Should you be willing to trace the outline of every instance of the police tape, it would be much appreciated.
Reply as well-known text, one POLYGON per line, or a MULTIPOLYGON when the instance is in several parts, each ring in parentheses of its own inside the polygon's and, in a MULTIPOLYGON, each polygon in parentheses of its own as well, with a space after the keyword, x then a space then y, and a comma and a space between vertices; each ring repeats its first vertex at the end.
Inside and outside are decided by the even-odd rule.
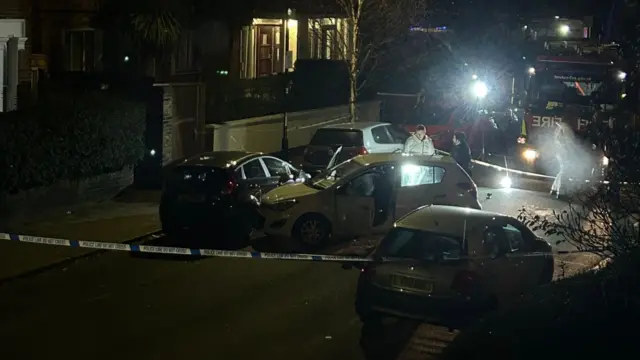
MULTIPOLYGON (((353 256, 295 253, 281 253, 229 250, 203 249, 166 246, 146 245, 74 240, 5 233, 0 233, 0 240, 47 245, 100 250, 158 254, 207 257, 239 258, 308 261, 316 261, 350 263, 387 262, 415 262, 415 259, 388 257, 377 258, 353 256)), ((588 253, 588 251, 576 250, 544 252, 510 253, 503 255, 507 258, 550 257, 557 255, 564 255, 582 253, 588 253)), ((449 256, 445 255, 438 259, 423 259, 427 261, 450 261, 494 259, 497 256, 449 256)))
MULTIPOLYGON (((493 164, 487 162, 471 159, 474 164, 494 169, 498 171, 505 172, 511 174, 517 174, 522 176, 531 177, 539 179, 550 180, 554 180, 556 177, 537 173, 528 172, 514 169, 511 169, 493 164)), ((450 156, 450 153, 440 150, 436 150, 437 152, 445 155, 450 156)))

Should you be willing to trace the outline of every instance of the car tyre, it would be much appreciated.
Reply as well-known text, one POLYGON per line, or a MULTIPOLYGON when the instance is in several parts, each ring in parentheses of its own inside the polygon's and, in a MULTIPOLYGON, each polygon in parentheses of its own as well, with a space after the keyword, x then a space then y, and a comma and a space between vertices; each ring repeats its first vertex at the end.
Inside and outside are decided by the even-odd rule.
POLYGON ((327 243, 331 235, 331 226, 328 220, 319 214, 307 214, 297 220, 293 228, 292 237, 306 250, 317 250, 327 245, 327 243))

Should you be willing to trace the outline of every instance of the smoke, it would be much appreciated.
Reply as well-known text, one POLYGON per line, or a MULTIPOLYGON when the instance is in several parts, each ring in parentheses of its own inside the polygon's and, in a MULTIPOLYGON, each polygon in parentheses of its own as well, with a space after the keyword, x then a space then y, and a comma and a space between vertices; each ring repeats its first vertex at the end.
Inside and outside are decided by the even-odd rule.
POLYGON ((544 154, 540 161, 543 171, 548 174, 556 175, 562 170, 563 187, 568 186, 577 186, 584 183, 585 178, 590 180, 602 162, 603 154, 601 151, 594 149, 591 142, 576 134, 572 128, 566 124, 562 123, 558 123, 556 127, 548 130, 549 131, 538 134, 537 144, 542 153, 544 154), (578 181, 569 181, 570 178, 578 181))

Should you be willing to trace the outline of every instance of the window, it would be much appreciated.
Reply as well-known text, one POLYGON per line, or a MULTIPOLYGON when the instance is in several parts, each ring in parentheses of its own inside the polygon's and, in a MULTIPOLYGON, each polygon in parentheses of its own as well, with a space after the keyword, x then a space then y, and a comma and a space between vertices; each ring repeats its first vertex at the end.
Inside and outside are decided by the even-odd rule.
POLYGON ((176 191, 182 193, 194 193, 218 190, 225 186, 229 176, 228 172, 223 168, 199 166, 179 166, 175 168, 167 179, 167 190, 176 191))
POLYGON ((461 239, 444 234, 405 228, 393 228, 382 241, 376 255, 384 257, 405 258, 420 260, 428 260, 432 261, 446 259, 455 259, 464 255, 464 251, 461 239))
POLYGON ((390 144, 394 143, 394 142, 387 131, 385 126, 377 126, 379 127, 372 128, 371 131, 374 141, 379 144, 390 144))
POLYGON ((348 183, 346 189, 346 196, 373 197, 383 198, 392 195, 395 171, 393 166, 387 165, 374 167, 364 174, 355 178, 348 183))
POLYGON ((409 138, 410 134, 402 129, 398 127, 394 126, 387 126, 387 130, 388 130, 394 143, 405 143, 408 138, 409 138))
POLYGON ((236 180, 240 180, 244 179, 243 168, 244 167, 240 167, 236 169, 234 173, 234 176, 236 180))
POLYGON ((279 176, 277 177, 288 175, 290 174, 287 164, 277 159, 268 157, 261 158, 262 159, 272 177, 279 176))
POLYGON ((266 174, 262 166, 262 165, 258 159, 250 161, 243 166, 246 179, 250 179, 265 178, 266 174))
POLYGON ((401 168, 401 187, 405 187, 425 185, 438 184, 442 182, 445 172, 444 168, 433 166, 429 166, 410 164, 404 164, 401 168))
POLYGON ((99 54, 96 49, 97 37, 97 32, 92 29, 84 29, 80 30, 67 30, 64 35, 66 63, 66 71, 75 71, 90 72, 96 70, 96 59, 99 54))
POLYGON ((507 223, 506 225, 495 225, 488 227, 484 234, 483 244, 485 253, 491 257, 495 257, 501 254, 524 251, 526 247, 523 233, 516 227, 507 223))

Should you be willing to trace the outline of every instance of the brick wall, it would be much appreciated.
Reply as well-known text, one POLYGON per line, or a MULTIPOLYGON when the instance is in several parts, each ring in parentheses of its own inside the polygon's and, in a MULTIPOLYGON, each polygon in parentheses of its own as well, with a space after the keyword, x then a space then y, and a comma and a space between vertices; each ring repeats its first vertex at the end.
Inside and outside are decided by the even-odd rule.
POLYGON ((36 215, 59 208, 77 205, 82 203, 104 201, 112 198, 124 189, 133 183, 133 168, 126 168, 120 171, 101 175, 74 182, 60 182, 44 187, 36 188, 0 198, 0 218, 30 218, 36 215))

